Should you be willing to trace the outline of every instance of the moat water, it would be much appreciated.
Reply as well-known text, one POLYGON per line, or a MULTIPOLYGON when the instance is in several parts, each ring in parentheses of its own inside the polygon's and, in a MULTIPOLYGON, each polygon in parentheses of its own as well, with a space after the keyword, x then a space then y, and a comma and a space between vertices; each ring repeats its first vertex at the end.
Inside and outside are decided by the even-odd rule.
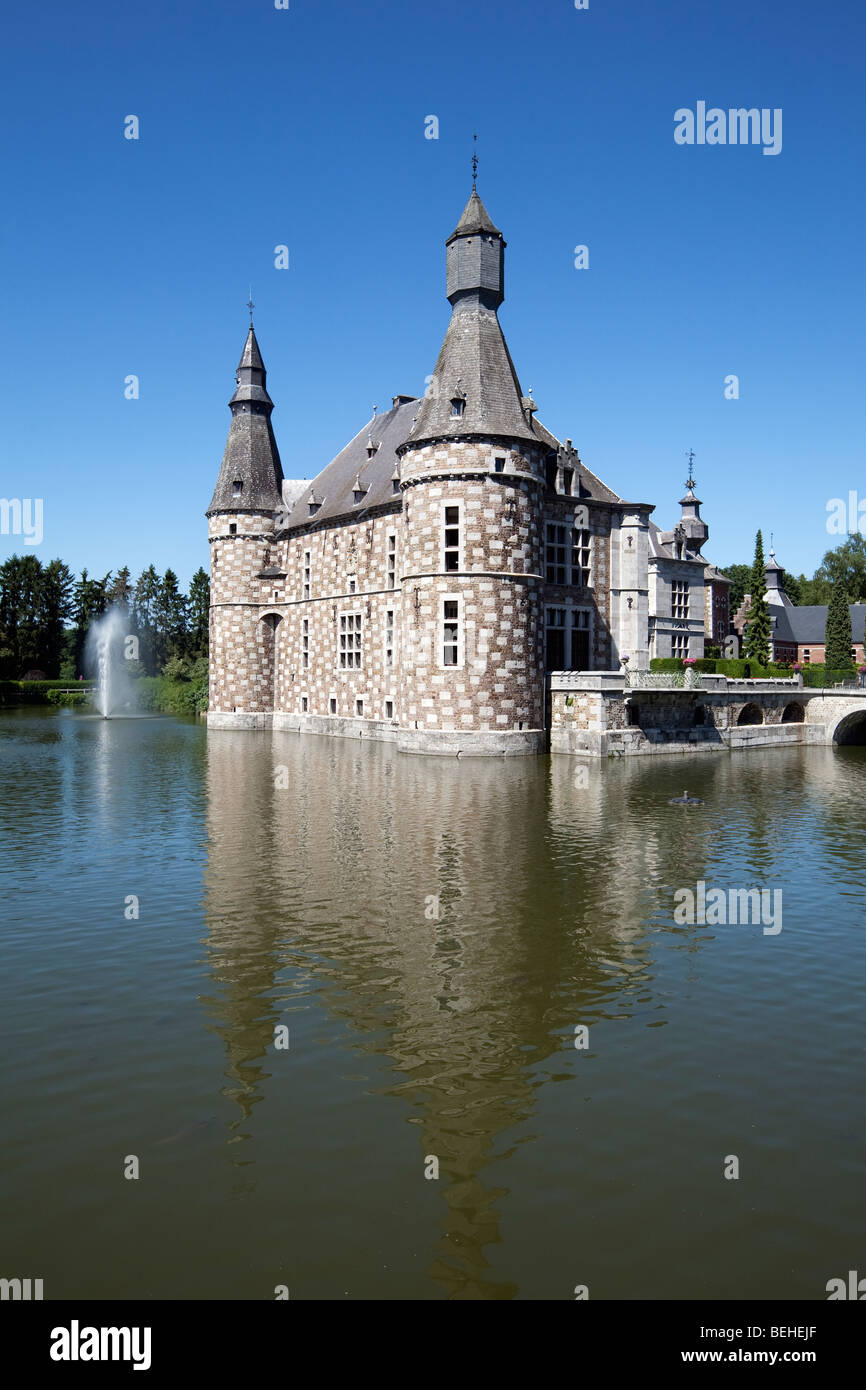
POLYGON ((2 1205, 0 1276, 43 1278, 45 1297, 271 1299, 280 1284, 296 1299, 566 1299, 585 1284, 591 1298, 824 1299, 827 1280, 865 1267, 864 982, 866 975, 866 748, 799 748, 584 764, 570 758, 433 760, 400 755, 383 745, 294 734, 211 733, 198 723, 159 718, 109 721, 64 710, 0 714, 0 911, 2 915, 2 1205), (782 890, 783 930, 767 935, 760 924, 678 925, 674 893, 701 880, 710 887, 782 890), (703 806, 670 806, 685 787, 703 806))

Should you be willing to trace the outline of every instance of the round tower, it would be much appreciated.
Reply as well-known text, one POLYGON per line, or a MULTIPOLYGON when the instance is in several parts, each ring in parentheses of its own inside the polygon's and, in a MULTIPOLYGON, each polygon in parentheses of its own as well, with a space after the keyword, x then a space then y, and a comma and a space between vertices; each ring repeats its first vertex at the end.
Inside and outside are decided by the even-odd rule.
POLYGON ((210 551, 210 678, 208 724, 229 727, 256 727, 268 723, 272 716, 276 675, 277 629, 281 620, 267 599, 272 579, 263 582, 273 554, 275 515, 282 504, 283 471, 271 423, 273 404, 266 388, 266 372, 251 321, 236 377, 236 389, 229 403, 232 417, 222 464, 208 512, 210 551))
POLYGON ((542 568, 541 501, 550 442, 534 424, 535 404, 523 394, 496 313, 504 297, 504 240, 474 189, 446 248, 446 289, 453 312, 432 378, 406 441, 399 449, 404 525, 401 678, 405 745, 452 751, 459 733, 472 733, 475 751, 520 752, 543 747, 544 685, 541 602, 542 568))

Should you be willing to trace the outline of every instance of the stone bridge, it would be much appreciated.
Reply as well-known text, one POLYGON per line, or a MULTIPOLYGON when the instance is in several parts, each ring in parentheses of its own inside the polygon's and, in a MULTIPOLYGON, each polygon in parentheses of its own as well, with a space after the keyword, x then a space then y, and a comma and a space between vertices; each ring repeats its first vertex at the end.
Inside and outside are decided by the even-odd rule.
POLYGON ((599 756, 706 751, 797 743, 866 743, 866 689, 850 686, 823 688, 804 687, 800 678, 753 680, 687 673, 678 680, 662 673, 565 672, 550 674, 550 751, 580 753, 599 756))

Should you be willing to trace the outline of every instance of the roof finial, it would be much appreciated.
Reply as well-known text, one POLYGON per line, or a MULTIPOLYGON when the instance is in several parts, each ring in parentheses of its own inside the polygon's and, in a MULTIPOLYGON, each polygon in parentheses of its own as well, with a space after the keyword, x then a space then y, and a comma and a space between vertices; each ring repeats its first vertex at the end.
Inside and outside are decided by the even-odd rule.
POLYGON ((685 454, 689 462, 689 476, 685 485, 688 491, 694 488, 695 484, 693 476, 693 462, 695 455, 692 449, 685 454))
POLYGON ((473 133, 473 154, 472 158, 473 178, 473 192, 477 191, 476 187, 477 177, 478 158, 477 153, 477 133, 473 133))
POLYGON ((252 300, 252 296, 251 285, 249 291, 249 299, 247 303, 247 306, 249 310, 250 318, 250 327, 252 330, 253 324, 253 314, 254 304, 252 300))

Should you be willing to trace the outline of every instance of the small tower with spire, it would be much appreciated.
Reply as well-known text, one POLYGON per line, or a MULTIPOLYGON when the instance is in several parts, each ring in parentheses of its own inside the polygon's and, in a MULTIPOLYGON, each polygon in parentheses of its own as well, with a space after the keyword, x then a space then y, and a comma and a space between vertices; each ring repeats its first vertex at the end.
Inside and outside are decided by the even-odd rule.
POLYGON ((778 564, 771 538, 771 546, 767 562, 765 566, 766 600, 769 605, 774 605, 778 607, 793 607, 792 602, 784 590, 784 568, 778 564))
POLYGON ((266 387, 266 372, 253 325, 250 299, 250 324, 235 379, 236 388, 230 401, 231 419, 227 442, 212 499, 207 511, 211 555, 210 664, 209 723, 218 724, 221 713, 229 716, 234 727, 245 720, 252 727, 265 723, 265 712, 273 709, 275 632, 281 617, 249 604, 251 583, 267 569, 267 587, 262 583, 262 597, 271 598, 276 570, 272 565, 275 515, 282 505, 283 470, 271 423, 273 404, 266 387))
POLYGON ((456 226, 446 241, 446 291, 452 314, 431 380, 405 442, 397 449, 404 503, 404 573, 411 577, 411 595, 404 595, 406 669, 402 672, 410 718, 431 737, 470 726, 482 736, 526 735, 543 727, 544 663, 540 576, 543 569, 541 509, 550 439, 535 422, 535 405, 521 388, 496 312, 504 299, 504 239, 486 209, 473 178, 473 188, 456 226), (491 607, 494 584, 498 608, 491 607))
POLYGON ((684 537, 686 550, 690 559, 698 554, 709 537, 709 527, 700 514, 701 502, 694 493, 695 483, 693 472, 694 451, 689 451, 687 457, 689 461, 689 474, 685 484, 686 491, 684 496, 680 499, 681 517, 678 527, 684 537))

